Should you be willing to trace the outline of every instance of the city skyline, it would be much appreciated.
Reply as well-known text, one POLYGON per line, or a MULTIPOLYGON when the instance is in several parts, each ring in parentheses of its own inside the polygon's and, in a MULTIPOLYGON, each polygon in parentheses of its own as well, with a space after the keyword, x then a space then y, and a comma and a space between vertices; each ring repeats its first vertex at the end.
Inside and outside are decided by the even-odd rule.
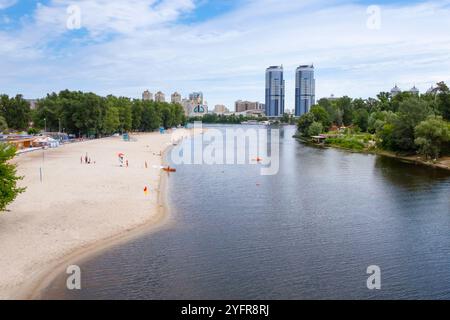
POLYGON ((121 1, 79 1, 82 19, 80 29, 67 30, 68 8, 70 1, 42 0, 39 5, 31 5, 25 1, 2 1, 0 3, 0 40, 5 44, 0 51, 0 67, 4 75, 0 80, 0 92, 12 95, 20 93, 29 99, 40 98, 49 93, 66 89, 92 91, 105 96, 109 94, 138 98, 146 88, 156 88, 167 93, 181 90, 188 92, 202 90, 211 105, 224 104, 231 107, 236 100, 264 101, 264 89, 263 70, 270 65, 284 64, 285 70, 286 92, 286 109, 293 110, 295 103, 295 69, 299 63, 314 63, 319 67, 315 75, 319 80, 316 90, 317 98, 331 96, 373 97, 380 91, 388 91, 396 82, 399 87, 410 88, 413 82, 422 93, 438 81, 450 81, 449 49, 450 37, 446 31, 450 25, 449 1, 397 1, 380 4, 381 15, 380 28, 374 31, 367 26, 369 2, 365 1, 274 1, 270 0, 252 1, 155 1, 136 0, 134 6, 123 6, 121 1), (263 22, 268 18, 280 28, 273 30, 263 22), (296 27, 298 19, 304 21, 301 31, 296 27), (240 50, 234 49, 236 42, 245 44, 240 50), (265 43, 268 38, 273 40, 269 49, 265 43), (186 50, 194 43, 196 50, 186 50))

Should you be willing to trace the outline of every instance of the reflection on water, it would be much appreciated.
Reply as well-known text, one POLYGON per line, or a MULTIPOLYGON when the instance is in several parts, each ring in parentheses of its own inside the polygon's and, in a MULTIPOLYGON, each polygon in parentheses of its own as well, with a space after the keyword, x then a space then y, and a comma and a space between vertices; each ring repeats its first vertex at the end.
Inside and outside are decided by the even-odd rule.
POLYGON ((83 290, 75 292, 65 291, 65 275, 61 275, 48 288, 45 298, 76 299, 257 299, 398 298, 402 299, 421 298, 450 298, 450 177, 446 172, 402 163, 394 160, 375 156, 349 153, 337 150, 306 147, 292 138, 294 127, 283 128, 280 144, 280 173, 274 176, 260 176, 260 167, 253 165, 229 166, 180 166, 177 173, 169 178, 170 201, 177 224, 169 229, 144 236, 129 243, 118 246, 82 264, 83 278, 83 290), (382 270, 382 291, 369 291, 366 286, 368 265, 379 265, 382 270))

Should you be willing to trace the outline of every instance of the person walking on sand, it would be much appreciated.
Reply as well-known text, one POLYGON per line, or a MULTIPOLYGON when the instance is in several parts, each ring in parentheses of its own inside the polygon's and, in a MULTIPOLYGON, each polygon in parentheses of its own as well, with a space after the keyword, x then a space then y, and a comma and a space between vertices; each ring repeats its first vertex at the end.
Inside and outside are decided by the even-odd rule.
POLYGON ((88 164, 88 153, 86 153, 85 158, 85 163, 88 164))

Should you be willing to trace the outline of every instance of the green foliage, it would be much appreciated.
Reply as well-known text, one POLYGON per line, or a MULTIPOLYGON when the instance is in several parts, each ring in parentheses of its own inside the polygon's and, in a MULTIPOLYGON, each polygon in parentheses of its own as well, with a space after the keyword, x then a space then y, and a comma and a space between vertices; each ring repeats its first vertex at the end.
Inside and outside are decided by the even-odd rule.
POLYGON ((203 123, 216 124, 239 124, 243 122, 253 120, 261 121, 265 121, 268 119, 264 117, 258 117, 246 116, 240 115, 238 116, 234 114, 229 115, 215 114, 206 114, 202 117, 193 117, 189 118, 189 122, 202 121, 203 123))
POLYGON ((326 109, 321 106, 317 105, 316 105, 312 107, 310 111, 314 116, 315 121, 321 123, 323 128, 324 128, 328 129, 331 125, 331 123, 330 116, 326 110, 326 109))
POLYGON ((417 146, 415 142, 415 127, 421 122, 431 115, 432 111, 428 103, 416 97, 411 97, 400 103, 399 107, 398 116, 393 122, 392 133, 390 137, 391 141, 388 143, 393 150, 410 153, 417 150, 417 146))
POLYGON ((437 84, 439 93, 437 96, 437 107, 440 113, 443 117, 445 119, 450 122, 450 91, 448 87, 444 82, 441 82, 437 84))
POLYGON ((106 134, 111 134, 115 133, 115 131, 119 129, 121 125, 120 119, 119 110, 117 107, 113 106, 109 106, 106 110, 105 115, 103 119, 102 131, 106 134))
POLYGON ((364 108, 359 108, 361 109, 358 109, 354 112, 353 123, 354 124, 358 126, 358 127, 362 132, 366 132, 368 129, 369 115, 368 111, 364 108))
POLYGON ((365 144, 358 137, 350 136, 341 136, 337 137, 333 137, 327 138, 325 142, 326 144, 342 148, 359 151, 364 150, 365 146, 365 144))
POLYGON ((386 123, 393 123, 395 119, 397 116, 394 112, 390 111, 375 111, 369 116, 368 123, 368 132, 373 133, 377 133, 381 131, 386 123))
POLYGON ((31 120, 30 116, 31 112, 29 103, 20 95, 16 95, 14 98, 10 98, 6 95, 0 95, 0 114, 6 121, 8 127, 20 130, 23 130, 28 128, 30 120, 31 120))
POLYGON ((59 127, 67 133, 89 137, 107 135, 117 132, 138 131, 152 131, 157 129, 161 126, 168 128, 185 123, 184 110, 180 105, 150 101, 132 100, 126 97, 117 97, 110 95, 106 97, 101 97, 93 93, 74 92, 66 90, 59 93, 48 94, 46 98, 39 100, 37 109, 33 116, 34 123, 41 128, 47 127, 47 131, 59 131, 59 127))
POLYGON ((336 101, 336 105, 339 110, 341 115, 342 115, 342 124, 346 126, 350 126, 352 124, 353 114, 352 103, 352 99, 346 96, 341 98, 336 101))
POLYGON ((0 116, 0 132, 3 132, 7 130, 8 129, 8 125, 6 121, 3 116, 0 116))
POLYGON ((323 131, 323 125, 319 122, 314 121, 309 127, 308 130, 308 135, 311 136, 316 136, 322 133, 323 131))
POLYGON ((444 146, 450 142, 450 127, 448 123, 444 121, 442 117, 438 116, 429 116, 426 120, 421 122, 415 129, 415 142, 419 147, 419 153, 434 159, 438 158, 441 153, 444 146))
POLYGON ((0 143, 0 211, 4 211, 7 205, 13 201, 20 193, 24 192, 25 188, 17 188, 17 181, 23 178, 16 176, 16 166, 7 162, 14 157, 16 151, 14 147, 10 145, 4 143, 0 143))
POLYGON ((298 130, 300 133, 301 134, 305 136, 309 134, 309 128, 315 121, 315 115, 310 112, 305 114, 300 117, 297 124, 298 130))
POLYGON ((39 133, 39 130, 35 128, 29 128, 27 132, 29 135, 35 135, 39 133))

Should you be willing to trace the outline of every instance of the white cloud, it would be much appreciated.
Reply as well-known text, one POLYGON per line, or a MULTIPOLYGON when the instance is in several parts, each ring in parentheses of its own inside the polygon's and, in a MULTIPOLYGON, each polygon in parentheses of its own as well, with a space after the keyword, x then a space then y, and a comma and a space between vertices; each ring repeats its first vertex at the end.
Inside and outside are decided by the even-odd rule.
POLYGON ((0 48, 0 68, 6 69, 9 74, 28 74, 22 78, 0 78, 0 88, 9 88, 12 94, 19 90, 29 96, 66 88, 88 90, 104 94, 112 93, 138 97, 145 88, 164 91, 168 94, 176 90, 186 95, 192 90, 203 90, 210 104, 226 103, 230 108, 236 99, 264 100, 264 73, 267 65, 284 64, 287 83, 287 106, 292 109, 294 97, 294 70, 298 64, 315 62, 318 97, 330 95, 374 96, 379 90, 388 90, 395 82, 406 89, 415 84, 423 90, 438 80, 450 81, 450 9, 448 0, 432 1, 415 4, 382 6, 382 22, 380 31, 369 30, 366 26, 367 15, 365 6, 337 1, 246 0, 234 11, 201 23, 185 25, 178 23, 181 16, 195 9, 193 0, 137 1, 132 2, 95 0, 78 2, 82 10, 82 25, 95 42, 87 45, 65 29, 66 7, 71 1, 55 0, 48 6, 41 6, 36 10, 35 23, 15 34, 0 34, 0 40, 11 40, 9 46, 0 48), (68 48, 49 49, 48 45, 63 38, 68 48))
POLYGON ((10 7, 16 4, 17 2, 17 0, 0 0, 0 10, 2 10, 10 7))

